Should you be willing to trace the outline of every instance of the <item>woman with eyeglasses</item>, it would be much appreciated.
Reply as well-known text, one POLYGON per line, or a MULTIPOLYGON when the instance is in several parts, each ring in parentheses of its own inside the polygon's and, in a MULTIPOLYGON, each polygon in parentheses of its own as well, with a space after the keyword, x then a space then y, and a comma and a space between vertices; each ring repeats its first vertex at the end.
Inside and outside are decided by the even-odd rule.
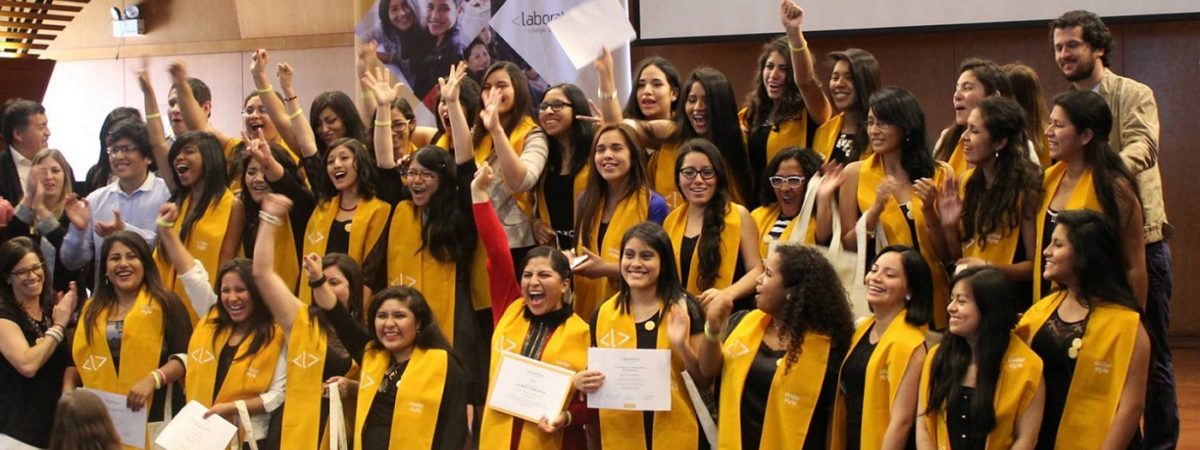
MULTIPOLYGON (((804 245, 812 245, 816 243, 817 221, 817 212, 814 208, 831 205, 810 202, 808 217, 802 216, 807 196, 809 181, 821 169, 821 156, 810 150, 797 147, 789 147, 781 150, 770 162, 763 173, 762 188, 759 193, 761 206, 755 209, 751 214, 757 224, 760 256, 765 261, 772 247, 781 242, 795 242, 804 245)), ((825 217, 832 217, 831 213, 827 211, 825 217)))
POLYGON ((533 224, 534 237, 539 245, 555 246, 563 251, 575 248, 575 207, 587 184, 589 156, 596 127, 588 121, 577 119, 576 115, 589 115, 588 99, 577 85, 567 83, 554 86, 547 90, 538 109, 538 123, 548 136, 549 150, 545 169, 541 176, 536 196, 536 209, 533 224))
POLYGON ((0 244, 0 271, 4 277, 0 285, 0 364, 0 433, 35 447, 45 447, 48 443, 57 399, 62 393, 64 372, 71 359, 68 346, 61 345, 77 301, 74 288, 56 298, 48 281, 48 267, 43 255, 30 238, 18 237, 0 244))
MULTIPOLYGON (((17 206, 13 219, 0 232, 0 243, 19 236, 29 237, 37 245, 47 263, 47 279, 54 292, 65 292, 72 283, 83 288, 83 270, 70 270, 58 255, 70 226, 70 218, 65 212, 67 198, 73 196, 74 174, 63 153, 54 149, 45 149, 38 152, 31 160, 30 176, 24 190, 25 195, 17 206)), ((83 295, 83 291, 78 291, 77 295, 83 295)))
POLYGON ((734 302, 737 310, 752 308, 750 295, 754 292, 755 280, 762 270, 758 228, 748 210, 733 199, 725 163, 720 151, 711 143, 703 139, 692 139, 684 143, 676 160, 677 190, 687 201, 668 215, 663 226, 671 238, 682 281, 687 292, 696 297, 705 307, 713 301, 734 302))

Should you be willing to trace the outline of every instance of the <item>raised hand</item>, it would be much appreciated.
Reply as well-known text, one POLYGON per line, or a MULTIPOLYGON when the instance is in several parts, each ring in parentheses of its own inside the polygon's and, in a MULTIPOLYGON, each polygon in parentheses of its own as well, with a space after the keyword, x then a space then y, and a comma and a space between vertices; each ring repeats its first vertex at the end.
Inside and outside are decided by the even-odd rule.
POLYGON ((174 60, 168 64, 168 71, 172 77, 175 83, 186 82, 188 75, 186 64, 181 60, 174 60))
POLYGON ((160 233, 173 228, 169 226, 165 226, 165 224, 174 224, 178 217, 178 206, 172 202, 167 202, 160 206, 157 217, 156 222, 160 233))
POLYGON ((818 197, 823 198, 830 198, 837 193, 844 181, 844 165, 832 160, 823 164, 821 169, 822 179, 817 192, 818 197))
POLYGON ((501 95, 499 88, 494 87, 489 91, 485 92, 483 96, 484 106, 479 115, 485 128, 490 132, 495 132, 500 126, 500 115, 498 109, 501 95))
POLYGON ((932 217, 931 214, 936 215, 937 198, 938 188, 936 184, 930 178, 922 178, 915 181, 913 187, 914 195, 922 201, 922 210, 926 215, 926 217, 932 217))
POLYGON ((594 63, 596 71, 600 74, 608 74, 612 72, 613 68, 613 61, 611 53, 609 49, 605 46, 600 56, 596 59, 594 63))
POLYGON ((320 279, 323 275, 323 267, 322 258, 315 253, 309 253, 302 258, 304 269, 310 280, 315 280, 320 279))
POLYGON ((10 202, 2 197, 0 197, 0 229, 3 229, 12 219, 15 213, 14 209, 10 202))
POLYGON ((382 108, 389 107, 399 95, 400 89, 402 83, 391 84, 391 73, 386 67, 377 67, 373 70, 367 70, 361 80, 363 87, 374 94, 377 105, 382 108))
POLYGON ((672 347, 677 348, 682 348, 686 345, 687 339, 690 335, 690 318, 685 305, 681 301, 672 306, 667 313, 666 322, 668 340, 672 347))
POLYGON ((440 88, 440 92, 443 99, 447 104, 455 103, 458 101, 460 85, 461 80, 466 76, 466 67, 465 62, 460 62, 452 66, 448 75, 444 77, 439 77, 438 81, 440 88))
POLYGON ((781 0, 780 18, 783 26, 788 29, 800 29, 802 25, 804 13, 804 10, 792 0, 781 0))
POLYGON ((97 221, 95 224, 95 230, 98 236, 102 238, 106 238, 114 233, 124 230, 125 227, 119 211, 114 209, 113 212, 113 219, 107 222, 101 221, 97 221))
POLYGON ((265 168, 273 159, 269 145, 265 139, 262 129, 258 129, 253 135, 249 134, 244 130, 241 132, 246 150, 252 158, 265 168))
POLYGON ((251 55, 250 73, 256 75, 263 75, 267 66, 269 65, 269 56, 267 50, 263 49, 257 49, 251 55))
POLYGON ((148 70, 144 68, 137 70, 136 74, 139 85, 139 87, 143 93, 150 91, 152 88, 151 84, 148 70))
POLYGON ((260 208, 261 211, 278 217, 288 214, 294 203, 287 197, 281 194, 273 193, 263 198, 260 208))
POLYGON ((64 206, 64 211, 73 227, 79 230, 86 230, 87 225, 90 220, 90 205, 86 199, 82 198, 74 193, 66 198, 64 206))
POLYGON ((57 325, 65 328, 69 321, 71 316, 74 312, 77 301, 76 284, 70 281, 67 292, 57 294, 57 301, 52 311, 52 325, 57 325))
POLYGON ((277 67, 276 75, 280 83, 280 88, 286 92, 290 92, 293 87, 294 71, 290 64, 286 63, 279 63, 277 67))
POLYGON ((495 175, 493 170, 489 165, 485 165, 477 169, 474 177, 471 183, 471 190, 474 198, 475 194, 482 195, 484 199, 488 197, 487 192, 494 183, 495 179, 495 175))

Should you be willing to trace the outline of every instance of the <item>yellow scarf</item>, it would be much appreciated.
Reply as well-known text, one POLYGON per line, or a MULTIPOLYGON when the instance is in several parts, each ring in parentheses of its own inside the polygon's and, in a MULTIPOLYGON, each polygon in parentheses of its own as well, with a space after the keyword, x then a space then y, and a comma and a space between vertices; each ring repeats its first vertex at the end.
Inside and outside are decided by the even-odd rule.
MULTIPOLYGON (((590 224, 590 238, 587 243, 582 241, 583 236, 577 236, 576 254, 584 254, 585 249, 592 251, 609 263, 618 263, 620 259, 621 241, 624 235, 630 228, 647 220, 649 212, 650 192, 643 189, 636 193, 628 196, 617 204, 606 231, 603 247, 596 245, 603 213, 599 211, 590 224)), ((617 292, 617 288, 608 278, 592 279, 580 276, 575 278, 573 309, 581 317, 590 318, 597 306, 617 292)), ((604 205, 606 200, 602 199, 599 204, 604 205)))
MULTIPOLYGON (((725 224, 720 236, 720 242, 719 246, 721 261, 717 276, 712 287, 722 289, 731 285, 734 281, 734 273, 739 254, 742 221, 735 203, 729 203, 724 217, 725 224)), ((663 226, 670 237, 675 250, 677 266, 681 266, 681 259, 680 250, 687 224, 689 204, 685 203, 680 207, 672 211, 665 220, 663 226)), ((695 250, 691 258, 688 278, 686 282, 686 290, 695 296, 703 291, 698 287, 700 250, 698 240, 695 250)))
MULTIPOLYGON (((540 357, 541 361, 563 367, 573 371, 581 371, 587 368, 587 350, 590 345, 590 333, 588 324, 573 314, 553 331, 540 357)), ((523 298, 512 303, 496 325, 492 340, 490 379, 493 384, 489 386, 489 399, 494 388, 495 375, 501 358, 500 351, 520 353, 529 331, 530 321, 525 318, 525 302, 523 298)), ((483 414, 480 442, 480 450, 509 450, 512 442, 513 416, 487 408, 483 414)), ((521 428, 519 448, 524 450, 549 449, 558 449, 562 447, 563 432, 548 434, 540 430, 536 423, 524 421, 521 428)))
MULTIPOLYGON (((348 255, 361 265, 384 231, 390 210, 389 204, 377 198, 360 198, 356 209, 351 220, 347 225, 350 229, 349 236, 348 255)), ((332 199, 319 203, 313 213, 306 228, 303 254, 315 253, 321 256, 325 255, 330 231, 340 207, 341 195, 335 195, 332 199)), ((300 276, 300 298, 305 305, 311 304, 312 292, 307 287, 308 275, 302 270, 300 276)))
MULTIPOLYGON (((657 411, 653 413, 653 447, 661 449, 690 446, 697 441, 699 431, 696 416, 680 374, 684 370, 681 359, 672 354, 671 393, 671 411, 657 411)), ((602 448, 637 450, 646 448, 642 411, 627 411, 600 409, 599 413, 602 448)), ((635 325, 632 315, 620 312, 616 295, 600 306, 596 325, 597 347, 634 349, 637 345, 635 325), (609 336, 620 336, 616 340, 609 336)), ((656 349, 670 349, 665 326, 658 326, 656 349)))
MULTIPOLYGON (((389 228, 387 266, 388 284, 392 286, 409 286, 418 289, 428 301, 439 327, 453 345, 455 333, 455 316, 464 313, 455 310, 457 270, 456 262, 438 260, 424 243, 421 231, 421 216, 415 205, 409 200, 398 204, 389 228)), ((470 267, 470 285, 472 302, 476 309, 486 309, 486 305, 480 308, 480 301, 487 302, 490 298, 486 266, 486 250, 479 243, 470 267)))
MULTIPOLYGON (((210 285, 215 285, 220 263, 220 255, 224 240, 229 233, 229 223, 233 208, 235 195, 226 189, 220 198, 213 202, 200 219, 195 222, 187 240, 184 244, 189 253, 203 265, 208 272, 210 285)), ((154 255, 155 262, 164 286, 178 295, 184 306, 192 323, 195 324, 203 311, 195 311, 191 301, 182 283, 178 282, 177 273, 169 258, 157 248, 154 255)), ((180 217, 175 223, 173 230, 178 234, 183 225, 191 200, 190 196, 184 199, 180 209, 180 217)))
MULTIPOLYGON (((892 406, 914 351, 925 344, 925 328, 912 326, 906 322, 907 309, 898 313, 881 336, 866 368, 860 435, 861 449, 875 449, 881 447, 885 431, 889 423, 892 406)), ((844 450, 846 443, 846 409, 844 395, 839 388, 835 401, 831 441, 831 450, 844 450)), ((875 323, 875 316, 870 316, 855 331, 847 358, 875 323)))
MULTIPOLYGON (((934 288, 933 308, 934 328, 944 328, 947 320, 947 313, 941 305, 945 305, 948 300, 949 289, 947 272, 933 249, 932 238, 926 228, 926 220, 922 208, 922 201, 915 193, 910 197, 909 212, 914 220, 918 236, 912 236, 907 220, 894 198, 889 198, 879 216, 879 224, 883 229, 887 243, 891 245, 917 246, 930 269, 934 288)), ((876 188, 887 179, 882 158, 877 155, 872 155, 862 162, 857 189, 857 199, 860 212, 869 210, 876 198, 876 188)), ((932 181, 939 186, 943 183, 948 171, 945 165, 938 164, 932 181)))
MULTIPOLYGON (((805 332, 798 359, 789 370, 785 370, 787 364, 781 360, 772 380, 763 423, 760 447, 767 449, 799 449, 804 447, 807 431, 820 395, 822 385, 819 375, 826 373, 831 343, 829 336, 805 332)), ((719 448, 741 448, 741 417, 740 410, 746 378, 772 318, 761 311, 753 310, 746 315, 725 341, 723 345, 724 364, 722 375, 719 415, 719 448)))
MULTIPOLYGON (((509 142, 518 157, 522 154, 527 135, 537 129, 537 123, 527 114, 509 134, 509 142)), ((474 155, 477 167, 489 164, 493 160, 494 144, 490 134, 485 133, 483 138, 475 148, 474 155)), ((522 193, 513 193, 512 196, 516 201, 519 207, 528 218, 533 216, 533 200, 528 192, 522 193)))
MULTIPOLYGON (((95 327, 89 329, 82 321, 75 331, 72 354, 84 387, 122 395, 126 395, 134 384, 158 367, 164 344, 163 322, 164 315, 160 305, 143 289, 137 296, 124 320, 120 352, 120 374, 114 369, 111 350, 108 344, 105 331, 112 309, 107 308, 98 314, 95 327), (91 345, 87 340, 89 334, 91 338, 91 345)), ((147 404, 144 411, 149 411, 151 405, 147 404)), ((124 449, 134 449, 126 445, 124 449)))
POLYGON ((287 343, 287 377, 281 434, 281 448, 311 448, 314 442, 319 443, 319 449, 327 449, 329 445, 327 438, 328 423, 320 423, 320 412, 323 401, 324 381, 323 373, 329 347, 326 334, 313 319, 308 308, 300 308, 296 314, 287 343))
POLYGON ((283 344, 283 334, 278 325, 274 325, 274 337, 253 355, 239 360, 236 358, 247 354, 253 337, 247 335, 237 347, 235 359, 231 364, 219 390, 214 394, 219 355, 228 343, 232 330, 226 329, 217 334, 217 326, 213 322, 218 316, 218 310, 214 307, 195 328, 189 342, 187 369, 185 381, 185 392, 189 401, 196 401, 209 408, 215 404, 241 400, 262 394, 269 389, 283 344))
MULTIPOLYGON (((423 450, 431 448, 438 425, 438 415, 444 390, 450 356, 445 350, 414 348, 406 369, 399 382, 392 389, 396 389, 389 450, 423 450)), ((361 378, 357 400, 357 411, 353 440, 355 450, 363 450, 362 431, 374 399, 385 374, 393 359, 389 352, 379 347, 377 343, 370 342, 365 350, 361 378)))
MULTIPOLYGON (((973 165, 968 163, 965 158, 965 152, 964 148, 965 140, 965 134, 964 137, 959 139, 947 162, 949 164, 956 174, 963 174, 967 169, 975 167, 973 165)), ((950 136, 948 132, 945 136, 950 136)))
MULTIPOLYGON (((1043 365, 1040 357, 1022 341, 1014 335, 1010 335, 1009 344, 1002 360, 1001 373, 996 386, 994 405, 996 425, 988 435, 986 447, 992 449, 1007 449, 1013 445, 1013 431, 1017 422, 1032 401, 1041 383, 1043 365)), ((935 414, 920 416, 918 426, 924 426, 928 432, 935 440, 938 449, 950 449, 949 431, 947 427, 947 410, 945 406, 935 414)), ((920 405, 918 415, 925 411, 929 395, 930 379, 934 355, 941 346, 934 346, 927 355, 920 383, 920 405)))
MULTIPOLYGON (((766 157, 765 161, 769 163, 782 149, 791 146, 804 146, 808 141, 808 116, 807 111, 802 109, 797 116, 786 118, 778 122, 769 134, 766 145, 766 157)), ((747 109, 743 108, 738 114, 738 119, 743 131, 743 140, 749 140, 748 130, 752 129, 752 124, 747 123, 747 109)))
MULTIPOLYGON (((1129 370, 1139 328, 1139 313, 1123 307, 1107 304, 1093 304, 1079 352, 1058 431, 1057 448, 1071 450, 1100 448, 1115 417, 1129 370)), ((1016 335, 1031 345, 1035 336, 1068 295, 1065 290, 1050 295, 1032 306, 1022 317, 1016 329, 1016 335)))
MULTIPOLYGON (((1018 244, 1021 239, 1021 227, 1011 228, 1002 222, 1000 229, 994 231, 984 238, 986 242, 986 246, 979 242, 977 237, 963 235, 962 252, 964 257, 978 258, 992 264, 1000 264, 1005 265, 1013 263, 1017 250, 1018 244)), ((965 199, 966 185, 977 172, 973 166, 960 176, 960 198, 965 199)), ((1018 200, 1014 214, 1019 214, 1023 210, 1022 206, 1023 198, 1018 200)))
MULTIPOLYGON (((1066 173, 1067 168, 1065 162, 1058 162, 1044 172, 1043 183, 1043 196, 1041 206, 1038 210, 1036 222, 1037 231, 1036 236, 1036 255, 1031 255, 1034 262, 1034 279, 1033 286, 1035 303, 1051 293, 1041 292, 1043 279, 1043 257, 1041 253, 1048 243, 1044 241, 1045 223, 1050 205, 1066 173)), ((1085 167, 1071 193, 1064 210, 1071 210, 1084 209, 1100 212, 1104 212, 1096 193, 1091 168, 1085 167)))
MULTIPOLYGON (((778 203, 757 207, 751 214, 755 221, 758 228, 760 238, 760 256, 765 260, 768 256, 771 242, 778 240, 785 242, 790 241, 792 235, 800 221, 800 215, 798 214, 792 218, 778 239, 771 238, 770 232, 780 214, 781 209, 778 203)), ((815 245, 816 220, 814 216, 810 216, 809 223, 804 241, 805 245, 815 245)))
POLYGON ((650 156, 647 167, 647 172, 651 178, 652 189, 663 197, 667 204, 670 211, 686 202, 679 193, 675 183, 676 179, 675 166, 679 148, 679 142, 664 142, 659 149, 650 156))

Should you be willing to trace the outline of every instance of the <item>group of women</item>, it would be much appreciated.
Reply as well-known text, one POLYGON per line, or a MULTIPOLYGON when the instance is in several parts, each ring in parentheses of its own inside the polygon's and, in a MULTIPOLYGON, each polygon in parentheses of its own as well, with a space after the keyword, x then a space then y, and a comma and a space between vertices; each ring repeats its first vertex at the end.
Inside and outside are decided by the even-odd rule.
MULTIPOLYGON (((0 399, 0 432, 40 447, 68 435, 50 437, 54 403, 65 390, 82 387, 124 395, 129 409, 149 411, 149 438, 189 400, 239 424, 242 448, 330 448, 343 436, 356 448, 741 448, 1124 448, 1136 443, 1147 369, 1148 339, 1138 320, 1145 289, 1138 201, 1132 178, 1108 143, 1112 113, 1092 91, 1059 93, 1048 116, 1038 102, 1019 104, 1030 70, 976 59, 964 61, 953 100, 956 120, 931 148, 922 108, 910 91, 881 85, 879 64, 867 51, 852 49, 830 53, 828 91, 821 87, 796 4, 783 0, 780 16, 788 35, 764 45, 754 89, 738 112, 728 79, 712 68, 697 68, 687 80, 664 58, 647 58, 635 71, 636 89, 621 107, 608 54, 598 58, 600 117, 589 118, 588 99, 575 84, 553 85, 536 107, 520 67, 498 61, 475 84, 460 63, 439 78, 438 127, 420 127, 385 70, 369 70, 361 81, 376 110, 360 112, 343 92, 322 93, 306 118, 292 87, 293 71, 281 63, 278 92, 266 78, 267 51, 256 51, 250 68, 258 92, 246 98, 242 138, 225 136, 211 127, 183 64, 171 66, 174 142, 167 146, 152 89, 142 75, 149 124, 120 152, 106 135, 102 162, 114 173, 129 169, 123 153, 152 155, 173 194, 159 210, 154 244, 120 224, 94 224, 103 239, 90 299, 80 295, 86 279, 55 264, 62 228, 88 225, 87 205, 70 194, 71 169, 55 150, 38 155, 26 195, 0 249, 0 399), (671 409, 664 411, 589 410, 585 397, 604 386, 605 374, 587 367, 589 347, 670 350, 671 409), (533 423, 491 408, 487 403, 502 350, 576 371, 562 412, 533 423), (850 281, 825 257, 835 246, 863 255, 865 278, 850 281), (865 302, 873 313, 855 323, 854 301, 865 302), (702 431, 705 414, 717 424, 714 442, 702 431), (703 395, 700 403, 686 393, 684 373, 703 395), (862 284, 863 299, 847 296, 862 284)), ((141 118, 113 118, 113 129, 141 118)))

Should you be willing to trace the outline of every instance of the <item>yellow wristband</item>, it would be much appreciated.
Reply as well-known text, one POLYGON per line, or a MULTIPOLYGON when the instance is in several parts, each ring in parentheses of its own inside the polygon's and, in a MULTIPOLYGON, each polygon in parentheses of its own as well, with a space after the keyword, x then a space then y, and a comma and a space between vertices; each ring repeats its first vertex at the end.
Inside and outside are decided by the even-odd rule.
POLYGON ((293 120, 302 115, 303 111, 302 109, 298 109, 293 113, 288 116, 288 120, 293 120))
POLYGON ((390 121, 385 121, 375 120, 373 124, 377 127, 388 127, 392 126, 390 121))
POLYGON ((792 45, 790 41, 789 41, 788 45, 791 52, 794 53, 799 53, 804 51, 807 50, 807 42, 805 41, 800 47, 796 47, 792 45))
POLYGON ((145 117, 146 121, 158 119, 162 116, 161 115, 160 113, 155 113, 151 114, 147 114, 145 117))
POLYGON ((273 92, 273 87, 271 86, 267 86, 266 88, 260 89, 256 89, 255 93, 260 94, 267 94, 273 92))

